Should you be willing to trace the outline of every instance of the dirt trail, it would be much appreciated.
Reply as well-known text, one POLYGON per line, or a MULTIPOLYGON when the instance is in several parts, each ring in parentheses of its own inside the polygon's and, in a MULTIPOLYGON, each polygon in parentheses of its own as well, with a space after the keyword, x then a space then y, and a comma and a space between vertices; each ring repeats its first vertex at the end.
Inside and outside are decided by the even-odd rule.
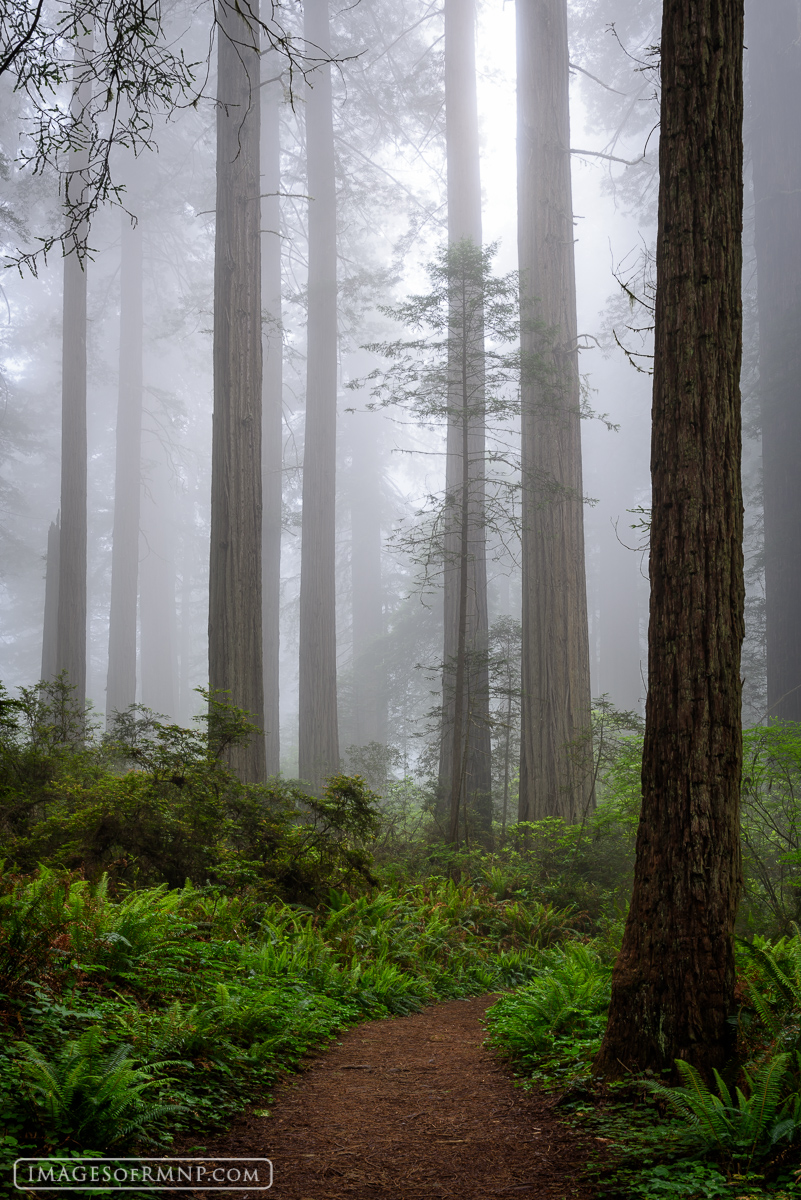
POLYGON ((527 1095, 514 1087, 509 1071, 483 1047, 484 1028, 479 1021, 495 997, 446 1002, 409 1017, 365 1023, 349 1031, 303 1073, 279 1088, 269 1117, 243 1116, 227 1134, 207 1144, 207 1154, 270 1157, 274 1164, 273 1200, 491 1200, 516 1196, 560 1200, 590 1200, 591 1192, 577 1180, 584 1154, 573 1130, 560 1123, 549 1100, 527 1095))

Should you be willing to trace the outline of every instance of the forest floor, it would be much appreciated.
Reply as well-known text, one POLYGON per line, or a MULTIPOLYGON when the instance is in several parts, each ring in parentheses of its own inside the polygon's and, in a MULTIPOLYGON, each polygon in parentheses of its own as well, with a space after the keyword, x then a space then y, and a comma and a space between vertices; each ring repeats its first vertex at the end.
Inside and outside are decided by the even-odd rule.
MULTIPOLYGON (((205 1143, 203 1155, 271 1158, 274 1168, 273 1200, 482 1200, 520 1196, 548 1200, 590 1200, 592 1192, 578 1177, 591 1148, 557 1115, 553 1098, 516 1089, 510 1069, 485 1047, 481 1019, 495 996, 437 1004, 416 1015, 364 1023, 342 1034, 341 1040, 276 1090, 268 1116, 247 1112, 225 1134, 205 1143)), ((186 1145, 172 1148, 172 1154, 189 1152, 186 1145)))

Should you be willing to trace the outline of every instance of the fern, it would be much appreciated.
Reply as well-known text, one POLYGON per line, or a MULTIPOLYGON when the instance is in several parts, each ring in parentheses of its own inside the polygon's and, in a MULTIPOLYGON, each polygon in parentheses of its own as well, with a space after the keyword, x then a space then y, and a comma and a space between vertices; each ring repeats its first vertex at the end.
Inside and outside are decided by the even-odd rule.
POLYGON ((788 1035, 794 1042, 791 1048, 801 1050, 801 1035, 798 1019, 801 1014, 801 932, 796 925, 794 938, 783 938, 772 946, 757 938, 750 942, 739 939, 740 950, 760 972, 762 979, 747 978, 746 982, 752 1004, 765 1028, 773 1039, 782 1039, 787 1044, 788 1035))
POLYGON ((744 1072, 748 1096, 737 1086, 733 1095, 717 1071, 714 1072, 718 1095, 711 1091, 695 1068, 681 1059, 675 1064, 683 1084, 673 1088, 651 1080, 645 1085, 688 1125, 705 1151, 712 1152, 747 1171, 755 1160, 766 1157, 779 1142, 790 1143, 801 1134, 801 1096, 797 1093, 788 1094, 785 1085, 790 1054, 784 1053, 773 1056, 752 1075, 744 1072))
POLYGON ((124 1141, 135 1135, 147 1138, 147 1128, 161 1116, 179 1111, 181 1106, 147 1102, 144 1093, 169 1081, 164 1075, 153 1076, 162 1068, 175 1065, 175 1060, 167 1060, 140 1067, 129 1055, 131 1046, 123 1043, 110 1052, 104 1052, 102 1029, 93 1025, 76 1041, 68 1042, 55 1060, 48 1060, 38 1049, 27 1043, 19 1043, 23 1058, 20 1065, 35 1113, 48 1136, 67 1137, 83 1145, 92 1144, 104 1148, 124 1141))

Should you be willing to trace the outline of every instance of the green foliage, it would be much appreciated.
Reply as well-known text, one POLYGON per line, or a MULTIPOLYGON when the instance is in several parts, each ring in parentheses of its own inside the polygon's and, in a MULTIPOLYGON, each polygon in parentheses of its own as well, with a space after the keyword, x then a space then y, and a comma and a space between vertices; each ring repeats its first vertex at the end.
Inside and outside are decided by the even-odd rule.
POLYGON ((8 858, 20 872, 30 872, 40 863, 76 871, 95 879, 106 871, 115 885, 141 886, 164 883, 176 889, 187 879, 239 889, 250 886, 266 896, 317 904, 331 886, 363 889, 373 883, 370 848, 378 831, 378 799, 358 776, 331 778, 321 798, 310 794, 298 783, 274 778, 265 786, 242 785, 229 769, 225 758, 230 747, 255 735, 245 713, 201 689, 204 708, 190 729, 162 722, 157 715, 137 705, 116 717, 111 733, 100 741, 72 701, 72 690, 63 680, 21 691, 18 702, 0 693, 0 834, 8 858))
POLYGON ((656 1081, 647 1082, 648 1089, 689 1125, 699 1145, 705 1153, 713 1153, 728 1166, 749 1170, 752 1164, 768 1157, 784 1145, 796 1142, 801 1134, 801 1094, 787 1091, 786 1082, 789 1054, 778 1054, 765 1061, 753 1074, 743 1072, 747 1095, 737 1086, 732 1093, 718 1072, 714 1072, 718 1095, 709 1090, 696 1068, 678 1059, 676 1065, 683 1085, 670 1088, 656 1081))
POLYGON ((39 1122, 50 1145, 68 1144, 105 1146, 119 1145, 134 1137, 146 1137, 149 1129, 162 1118, 177 1111, 175 1104, 149 1103, 144 1094, 166 1082, 162 1070, 170 1062, 159 1062, 139 1067, 129 1056, 131 1046, 119 1044, 106 1052, 103 1031, 96 1025, 85 1030, 78 1040, 68 1042, 51 1061, 39 1050, 24 1041, 18 1043, 19 1067, 39 1122))
POLYGON ((757 934, 750 942, 743 939, 738 940, 739 954, 745 965, 745 982, 752 1006, 764 1032, 775 1047, 801 1056, 801 932, 795 925, 795 936, 782 938, 772 945, 757 934))
POLYGON ((503 998, 488 1011, 489 1042, 512 1058, 529 1074, 557 1078, 573 1073, 589 1062, 600 1044, 610 997, 611 964, 602 958, 596 947, 576 942, 568 942, 542 955, 536 977, 513 994, 503 998))
POLYGON ((789 933, 793 923, 801 924, 801 726, 793 722, 773 722, 768 726, 759 726, 743 731, 744 753, 742 798, 742 829, 745 887, 740 916, 740 923, 773 936, 789 933))
MULTIPOLYGON (((532 979, 544 949, 571 935, 571 914, 519 899, 498 902, 484 890, 442 879, 356 896, 330 886, 326 904, 315 909, 268 901, 251 888, 232 896, 219 887, 150 888, 114 897, 106 876, 93 883, 43 867, 33 877, 0 876, 0 946, 7 946, 29 926, 30 940, 19 959, 8 953, 0 998, 0 1019, 13 1034, 8 1054, 0 1052, 0 1098, 3 1102, 0 1154, 60 1142, 74 1148, 102 1149, 155 1135, 157 1129, 200 1131, 222 1124, 249 1102, 264 1101, 264 1088, 345 1026, 362 1018, 409 1013, 434 1000, 472 994, 532 979), (17 1082, 22 1071, 27 1084, 24 1098, 17 1082)), ((352 780, 334 780, 307 822, 327 822, 344 839, 372 828, 371 806, 352 780)))
POLYGON ((639 1177, 629 1182, 629 1195, 647 1200, 720 1200, 733 1194, 726 1177, 717 1169, 699 1161, 690 1161, 652 1166, 641 1172, 639 1177))

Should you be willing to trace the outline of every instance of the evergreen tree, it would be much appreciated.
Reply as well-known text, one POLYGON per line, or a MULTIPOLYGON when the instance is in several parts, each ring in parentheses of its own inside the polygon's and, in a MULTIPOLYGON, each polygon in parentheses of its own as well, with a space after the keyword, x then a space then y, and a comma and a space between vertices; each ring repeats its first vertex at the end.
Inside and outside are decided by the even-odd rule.
POLYGON ((534 820, 555 814, 570 822, 580 822, 593 800, 591 767, 576 752, 590 726, 591 704, 583 523, 583 502, 573 225, 570 170, 569 89, 566 0, 517 0, 518 137, 518 230, 523 320, 523 354, 540 358, 544 369, 524 376, 522 400, 523 557, 521 746, 519 820, 534 820))
MULTIPOLYGON (((221 0, 217 16, 218 51, 217 172, 214 301, 214 396, 209 597, 209 682, 213 693, 226 693, 234 705, 246 711, 257 728, 263 728, 261 547, 262 487, 261 435, 262 365, 260 227, 260 79, 258 5, 244 9, 230 0, 221 0)), ((255 782, 265 779, 265 742, 261 735, 231 749, 231 764, 243 780, 255 782)))
POLYGON ((733 1045, 734 981, 733 927, 740 881, 739 794, 742 757, 740 651, 743 634, 742 500, 740 473, 740 432, 743 0, 666 0, 663 15, 659 216, 653 396, 649 660, 641 809, 632 901, 613 978, 609 1023, 595 1068, 613 1077, 628 1069, 666 1070, 680 1057, 705 1072, 722 1067, 733 1045))
POLYGON ((319 788, 325 778, 339 771, 337 690, 335 555, 337 356, 337 270, 336 203, 328 0, 307 0, 304 9, 304 34, 308 61, 319 64, 309 76, 306 94, 306 140, 309 201, 307 353, 299 642, 299 776, 319 788))

